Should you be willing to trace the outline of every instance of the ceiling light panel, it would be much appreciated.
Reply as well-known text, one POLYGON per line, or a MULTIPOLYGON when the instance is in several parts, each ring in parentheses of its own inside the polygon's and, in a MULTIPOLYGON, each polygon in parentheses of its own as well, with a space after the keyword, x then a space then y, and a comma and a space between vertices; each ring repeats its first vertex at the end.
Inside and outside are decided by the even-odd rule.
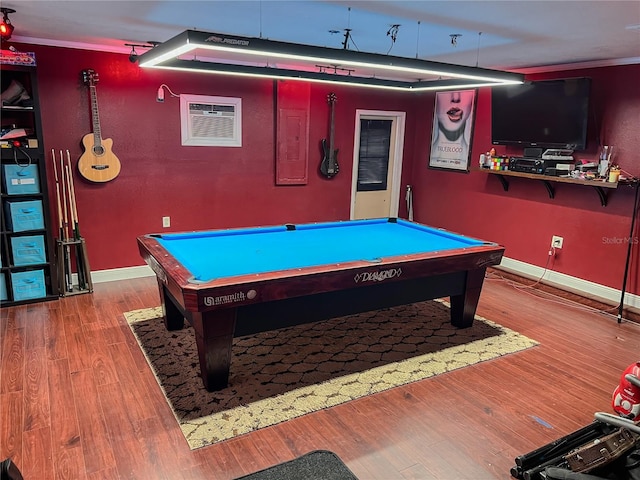
POLYGON ((274 41, 262 39, 188 30, 138 57, 141 67, 205 71, 210 73, 251 74, 276 78, 292 78, 339 83, 396 88, 403 90, 435 90, 522 83, 525 78, 521 74, 386 55, 274 41))

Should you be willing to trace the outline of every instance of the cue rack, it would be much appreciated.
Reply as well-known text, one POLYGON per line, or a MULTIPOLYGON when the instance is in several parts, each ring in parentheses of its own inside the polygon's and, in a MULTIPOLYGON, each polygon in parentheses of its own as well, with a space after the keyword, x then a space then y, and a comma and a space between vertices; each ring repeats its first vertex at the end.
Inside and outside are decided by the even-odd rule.
POLYGON ((56 240, 56 249, 59 295, 66 296, 93 292, 93 287, 85 240, 80 234, 73 176, 69 150, 66 150, 66 160, 61 149, 59 153, 59 161, 56 157, 55 150, 51 150, 54 169, 59 236, 56 240), (75 264, 76 275, 74 275, 73 268, 75 264), (60 172, 60 181, 58 174, 58 168, 60 172))

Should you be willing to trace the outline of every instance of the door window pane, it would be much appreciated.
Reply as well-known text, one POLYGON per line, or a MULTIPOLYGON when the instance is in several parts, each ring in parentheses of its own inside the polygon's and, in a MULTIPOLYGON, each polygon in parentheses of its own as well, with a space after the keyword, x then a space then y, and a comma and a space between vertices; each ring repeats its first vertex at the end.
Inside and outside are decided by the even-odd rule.
POLYGON ((387 189, 387 182, 389 162, 389 154, 392 120, 372 120, 362 119, 360 127, 360 142, 358 172, 357 191, 378 191, 387 189))

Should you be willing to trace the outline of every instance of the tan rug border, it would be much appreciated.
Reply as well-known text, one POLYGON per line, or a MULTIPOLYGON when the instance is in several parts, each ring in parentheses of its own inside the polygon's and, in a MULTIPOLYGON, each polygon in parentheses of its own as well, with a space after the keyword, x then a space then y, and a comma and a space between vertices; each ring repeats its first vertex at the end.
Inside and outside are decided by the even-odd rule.
MULTIPOLYGON (((367 371, 338 377, 319 384, 303 387, 269 398, 186 422, 174 415, 191 449, 199 448, 310 413, 392 388, 410 383, 536 346, 538 342, 480 316, 476 316, 476 321, 483 321, 504 333, 496 336, 457 346, 373 368, 367 371), (233 424, 233 429, 223 429, 219 426, 233 424), (215 422, 224 415, 225 422, 215 422)), ((162 317, 162 306, 126 312, 124 316, 129 324, 162 317)), ((147 358, 158 383, 166 397, 164 390, 153 365, 147 358)), ((142 350, 146 356, 138 337, 134 334, 142 350)))

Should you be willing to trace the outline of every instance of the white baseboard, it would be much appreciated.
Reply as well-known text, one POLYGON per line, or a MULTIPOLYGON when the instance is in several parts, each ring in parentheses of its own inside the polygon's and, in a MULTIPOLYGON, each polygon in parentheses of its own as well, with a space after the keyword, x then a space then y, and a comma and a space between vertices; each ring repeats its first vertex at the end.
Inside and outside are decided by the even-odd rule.
POLYGON ((97 271, 92 272, 91 276, 93 283, 100 283, 112 281, 123 280, 146 277, 152 276, 156 275, 148 265, 142 266, 128 267, 97 271))
MULTIPOLYGON (((541 279, 543 283, 584 296, 597 299, 612 305, 619 305, 621 294, 620 290, 557 272, 516 260, 504 256, 501 263, 497 268, 533 280, 541 279)), ((93 283, 98 283, 152 276, 156 275, 148 265, 143 266, 129 267, 91 272, 93 283)), ((625 306, 640 309, 640 296, 626 292, 625 297, 625 306)))
MULTIPOLYGON (((542 283, 581 295, 599 300, 612 305, 619 305, 622 291, 620 290, 550 270, 546 270, 543 268, 505 257, 503 257, 502 262, 497 268, 534 280, 540 279, 542 283)), ((625 306, 635 308, 640 308, 640 296, 626 292, 624 302, 625 306)))

